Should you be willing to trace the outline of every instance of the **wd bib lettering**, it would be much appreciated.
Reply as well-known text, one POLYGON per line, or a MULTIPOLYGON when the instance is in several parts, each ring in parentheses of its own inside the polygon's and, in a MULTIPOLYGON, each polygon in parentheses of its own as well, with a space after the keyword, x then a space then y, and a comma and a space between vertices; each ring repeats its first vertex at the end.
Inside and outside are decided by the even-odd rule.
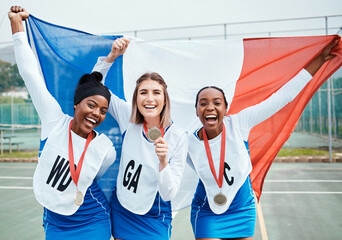
MULTIPOLYGON (((37 165, 34 175, 33 183, 35 196, 39 203, 48 209, 57 213, 65 215, 72 215, 80 207, 74 203, 75 192, 77 191, 75 183, 71 179, 68 154, 68 131, 69 123, 72 118, 66 115, 52 131, 47 140, 37 165)), ((78 190, 84 195, 96 176, 106 155, 112 146, 112 142, 105 135, 101 134, 93 139, 90 144, 84 157, 84 161, 78 182, 78 190)), ((78 160, 83 151, 86 139, 83 138, 73 133, 73 141, 75 141, 73 150, 75 155, 75 168, 78 163, 78 160)))

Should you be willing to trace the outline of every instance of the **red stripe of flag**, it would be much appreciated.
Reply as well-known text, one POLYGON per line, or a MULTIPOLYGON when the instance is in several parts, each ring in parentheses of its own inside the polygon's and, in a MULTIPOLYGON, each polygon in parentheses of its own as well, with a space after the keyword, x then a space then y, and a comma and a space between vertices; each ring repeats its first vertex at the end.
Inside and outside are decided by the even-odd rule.
MULTIPOLYGON (((313 59, 317 56, 320 52, 335 36, 315 36, 313 37, 290 37, 259 39, 244 39, 244 62, 240 78, 237 83, 234 97, 228 114, 233 114, 238 112, 247 107, 252 106, 266 99, 293 77, 313 59)), ((265 177, 275 157, 294 129, 305 107, 314 94, 327 79, 342 66, 342 44, 340 40, 337 50, 333 53, 338 56, 324 64, 320 70, 315 75, 313 79, 294 100, 270 118, 254 127, 250 133, 249 140, 249 144, 251 159, 253 167, 251 175, 252 185, 258 199, 260 198, 265 177)))

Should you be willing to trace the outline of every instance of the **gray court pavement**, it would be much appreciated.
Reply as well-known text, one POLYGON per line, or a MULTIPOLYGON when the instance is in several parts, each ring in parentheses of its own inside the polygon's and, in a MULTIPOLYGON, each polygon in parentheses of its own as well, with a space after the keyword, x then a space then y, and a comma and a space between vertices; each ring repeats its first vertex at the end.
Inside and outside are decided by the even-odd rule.
MULTIPOLYGON (((261 202, 267 232, 269 240, 301 240, 305 239, 316 240, 320 239, 338 240, 342 239, 342 163, 273 163, 265 182, 261 202)), ((0 163, 0 240, 29 240, 44 239, 42 224, 42 208, 34 199, 32 187, 32 178, 36 163, 0 163)), ((194 239, 191 228, 189 217, 189 209, 185 209, 177 214, 173 222, 172 240, 183 240, 194 239)), ((259 222, 257 222, 254 240, 262 239, 260 233, 259 222)))
MULTIPOLYGON (((268 239, 285 240, 308 239, 312 240, 319 239, 342 239, 342 163, 273 163, 265 182, 263 192, 260 201, 262 208, 268 239)), ((27 240, 44 239, 42 224, 42 208, 34 199, 32 187, 32 178, 36 163, 0 163, 0 240, 27 240)), ((328 138, 295 132, 283 146, 287 148, 328 148, 328 138)), ((194 239, 190 222, 190 209, 188 208, 179 212, 173 221, 172 240, 194 239)), ((23 149, 38 149, 39 143, 39 131, 31 134, 23 134, 16 137, 18 141, 25 141, 23 149)), ((254 240, 262 239, 259 222, 257 220, 254 240)), ((342 149, 342 140, 333 140, 334 149, 342 149)))
MULTIPOLYGON (((260 201, 265 222, 267 234, 269 240, 327 240, 342 240, 342 234, 342 163, 274 163, 267 175, 260 201)), ((189 220, 190 209, 185 209, 175 216, 174 222, 172 240, 194 239, 189 220)), ((257 220, 254 240, 262 240, 259 223, 257 220)))

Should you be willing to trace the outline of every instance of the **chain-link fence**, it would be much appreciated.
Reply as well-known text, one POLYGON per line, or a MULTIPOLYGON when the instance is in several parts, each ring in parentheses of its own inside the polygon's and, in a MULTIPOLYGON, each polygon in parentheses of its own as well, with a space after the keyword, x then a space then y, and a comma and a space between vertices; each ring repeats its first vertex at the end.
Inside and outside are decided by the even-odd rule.
MULTIPOLYGON (((312 134, 323 135, 328 135, 329 131, 328 102, 328 84, 326 81, 314 96, 305 109, 296 128, 296 131, 299 131, 312 134)), ((331 129, 332 137, 338 139, 342 139, 342 71, 337 71, 330 79, 330 84, 331 118, 331 129)))
POLYGON ((38 115, 32 103, 28 102, 30 103, 24 103, 4 104, 0 104, 0 124, 5 125, 39 125, 40 123, 38 115))

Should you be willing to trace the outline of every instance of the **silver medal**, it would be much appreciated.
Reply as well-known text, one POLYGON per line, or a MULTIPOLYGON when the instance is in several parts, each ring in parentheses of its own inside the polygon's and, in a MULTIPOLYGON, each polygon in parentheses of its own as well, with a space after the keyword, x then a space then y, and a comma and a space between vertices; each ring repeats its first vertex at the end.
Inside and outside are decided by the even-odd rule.
POLYGON ((161 130, 160 129, 156 127, 153 127, 151 128, 147 131, 146 136, 149 141, 154 142, 157 138, 162 136, 161 130))
POLYGON ((77 190, 76 194, 75 195, 74 200, 76 205, 80 206, 82 205, 84 200, 84 196, 83 196, 82 192, 81 192, 77 190))
POLYGON ((225 205, 227 201, 227 199, 225 195, 221 193, 219 193, 214 196, 214 201, 216 205, 221 206, 225 205))

